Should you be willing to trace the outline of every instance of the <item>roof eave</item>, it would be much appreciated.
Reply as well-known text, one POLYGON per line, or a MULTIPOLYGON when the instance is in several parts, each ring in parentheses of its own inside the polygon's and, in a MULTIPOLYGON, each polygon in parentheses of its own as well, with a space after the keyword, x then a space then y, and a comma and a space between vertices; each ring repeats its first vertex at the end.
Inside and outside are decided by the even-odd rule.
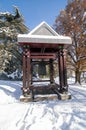
POLYGON ((29 43, 49 43, 53 44, 51 43, 55 44, 53 43, 58 44, 72 44, 72 41, 70 37, 62 36, 41 36, 43 35, 40 36, 36 35, 38 36, 33 35, 35 36, 30 36, 24 35, 26 36, 22 35, 19 35, 18 38, 18 42, 20 43, 24 42, 29 43))

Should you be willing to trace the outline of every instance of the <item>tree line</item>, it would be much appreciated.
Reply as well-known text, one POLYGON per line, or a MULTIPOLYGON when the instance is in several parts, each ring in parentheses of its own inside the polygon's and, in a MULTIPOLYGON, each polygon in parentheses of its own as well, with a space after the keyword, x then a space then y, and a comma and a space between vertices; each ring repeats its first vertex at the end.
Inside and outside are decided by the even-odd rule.
MULTIPOLYGON (((55 20, 54 26, 53 27, 57 33, 58 33, 61 35, 66 35, 71 37, 72 39, 72 45, 71 45, 66 49, 68 50, 67 65, 68 69, 75 72, 75 76, 76 82, 79 82, 80 84, 80 78, 83 71, 86 71, 86 1, 84 0, 68 0, 67 6, 66 6, 64 10, 62 10, 55 20)), ((20 32, 20 34, 28 33, 29 31, 29 29, 25 26, 24 21, 24 19, 19 10, 17 7, 14 7, 14 14, 12 14, 8 12, 0 12, 0 73, 3 72, 10 74, 17 70, 20 71, 22 70, 22 51, 20 47, 18 46, 17 41, 17 36, 20 32)))

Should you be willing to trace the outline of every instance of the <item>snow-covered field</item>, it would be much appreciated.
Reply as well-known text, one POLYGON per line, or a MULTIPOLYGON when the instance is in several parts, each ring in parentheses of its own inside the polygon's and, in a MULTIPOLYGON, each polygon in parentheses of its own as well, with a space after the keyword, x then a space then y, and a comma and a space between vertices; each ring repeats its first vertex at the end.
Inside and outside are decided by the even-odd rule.
POLYGON ((34 102, 24 103, 19 101, 19 98, 21 94, 21 90, 22 82, 18 81, 0 81, 0 130, 86 130, 86 84, 81 85, 83 86, 75 85, 73 84, 69 86, 69 90, 72 96, 72 98, 71 100, 59 101, 61 100, 45 101, 34 102))

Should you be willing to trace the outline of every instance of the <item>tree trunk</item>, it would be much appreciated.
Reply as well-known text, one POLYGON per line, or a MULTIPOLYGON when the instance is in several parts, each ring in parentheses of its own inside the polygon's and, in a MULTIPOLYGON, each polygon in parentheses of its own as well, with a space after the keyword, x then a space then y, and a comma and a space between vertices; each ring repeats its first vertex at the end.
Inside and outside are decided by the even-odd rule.
POLYGON ((78 69, 75 71, 75 83, 79 82, 77 83, 81 84, 81 79, 80 81, 81 73, 78 69))

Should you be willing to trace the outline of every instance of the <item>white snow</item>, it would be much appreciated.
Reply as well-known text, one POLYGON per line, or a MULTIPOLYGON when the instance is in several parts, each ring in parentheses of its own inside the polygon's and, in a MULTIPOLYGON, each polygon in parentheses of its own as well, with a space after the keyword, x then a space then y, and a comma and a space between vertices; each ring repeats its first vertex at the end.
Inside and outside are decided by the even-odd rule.
POLYGON ((8 75, 9 74, 6 74, 8 78, 14 79, 18 78, 16 79, 21 79, 22 75, 22 72, 19 72, 18 69, 16 71, 8 75))
POLYGON ((86 10, 83 15, 83 17, 86 17, 86 10))
POLYGON ((51 28, 46 22, 43 22, 41 23, 29 33, 27 34, 19 34, 18 37, 18 42, 21 43, 25 42, 26 43, 38 43, 36 44, 40 43, 38 44, 42 43, 46 43, 53 44, 51 43, 56 44, 72 44, 72 39, 70 37, 66 36, 64 36, 60 35, 51 28), (50 33, 46 35, 46 34, 42 29, 42 33, 41 35, 40 28, 43 29, 45 28, 46 32, 50 33), (35 33, 38 32, 39 32, 39 35, 35 33))
POLYGON ((30 42, 35 43, 40 43, 38 44, 42 43, 46 43, 53 44, 51 43, 56 44, 72 44, 72 41, 70 37, 66 36, 61 36, 63 35, 59 36, 61 35, 57 36, 53 36, 39 35, 33 35, 23 34, 19 34, 18 37, 18 42, 21 43, 25 43, 23 42, 28 43, 32 43, 30 42))
POLYGON ((0 130, 86 130, 86 83, 81 86, 72 84, 69 87, 69 92, 71 93, 72 97, 72 99, 63 101, 59 100, 48 101, 30 102, 26 103, 18 101, 21 94, 21 90, 22 82, 18 81, 2 81, 1 79, 0 84, 0 130))
POLYGON ((10 13, 8 12, 0 12, 0 16, 5 15, 10 15, 10 13))

